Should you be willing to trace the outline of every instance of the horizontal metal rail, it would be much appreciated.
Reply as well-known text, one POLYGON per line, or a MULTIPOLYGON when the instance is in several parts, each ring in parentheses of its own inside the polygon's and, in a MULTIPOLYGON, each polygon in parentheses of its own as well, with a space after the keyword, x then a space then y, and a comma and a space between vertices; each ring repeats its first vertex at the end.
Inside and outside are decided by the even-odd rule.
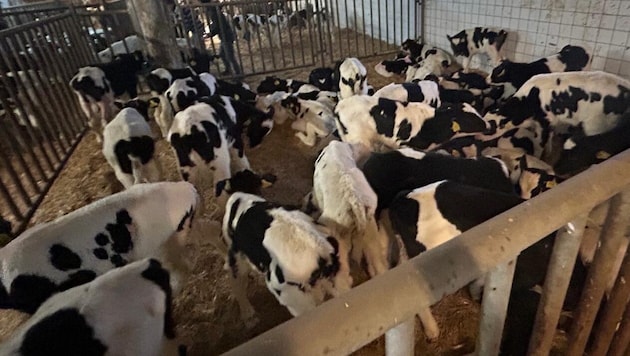
POLYGON ((348 354, 380 336, 396 325, 413 317, 418 311, 430 306, 479 277, 491 271, 497 266, 512 260, 523 250, 568 222, 629 187, 630 181, 630 149, 564 182, 553 189, 513 208, 445 243, 416 257, 336 298, 328 301, 312 311, 288 321, 229 351, 224 355, 297 355, 348 354))

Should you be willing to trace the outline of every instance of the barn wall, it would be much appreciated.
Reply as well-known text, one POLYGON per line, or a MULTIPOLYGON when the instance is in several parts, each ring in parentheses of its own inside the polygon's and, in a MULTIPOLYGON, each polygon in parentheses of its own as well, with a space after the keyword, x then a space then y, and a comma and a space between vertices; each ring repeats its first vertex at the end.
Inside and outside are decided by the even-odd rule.
POLYGON ((339 24, 340 28, 356 28, 358 32, 366 33, 374 38, 382 40, 388 43, 398 45, 408 38, 417 38, 414 14, 415 0, 329 0, 332 8, 337 8, 339 13, 339 24))
MULTIPOLYGON (((593 69, 606 71, 630 78, 630 1, 608 0, 520 0, 509 2, 498 0, 426 0, 425 31, 426 42, 451 51, 445 34, 454 34, 465 28, 480 26, 489 26, 502 27, 510 31, 505 47, 505 53, 508 58, 518 61, 529 61, 555 53, 566 44, 587 44, 594 50, 593 69)), ((484 67, 485 59, 480 65, 484 67)))

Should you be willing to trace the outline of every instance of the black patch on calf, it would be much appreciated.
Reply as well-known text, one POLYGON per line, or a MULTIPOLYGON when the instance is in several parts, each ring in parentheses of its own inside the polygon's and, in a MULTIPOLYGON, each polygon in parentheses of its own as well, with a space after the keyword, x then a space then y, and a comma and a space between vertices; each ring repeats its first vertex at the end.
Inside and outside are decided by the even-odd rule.
POLYGON ((410 65, 404 60, 385 60, 380 63, 385 67, 385 68, 387 72, 388 72, 400 75, 404 73, 408 67, 410 65))
POLYGON ((432 143, 439 144, 445 142, 458 133, 478 133, 486 131, 486 125, 485 121, 474 113, 463 110, 463 103, 453 105, 446 103, 435 110, 435 116, 425 121, 422 126, 420 132, 406 145, 419 149, 427 149, 432 143), (455 125, 460 128, 456 132, 452 129, 455 125))
POLYGON ((277 91, 281 91, 290 92, 287 85, 287 81, 277 77, 269 76, 262 80, 256 90, 260 94, 271 94, 277 91))
POLYGON ((619 96, 606 95, 604 98, 604 113, 607 114, 613 113, 618 114, 622 114, 628 111, 630 104, 630 89, 620 85, 616 85, 619 90, 619 96))
POLYGON ((323 67, 321 68, 317 68, 311 71, 309 75, 309 83, 317 87, 321 90, 329 91, 333 91, 334 89, 333 79, 334 71, 332 68, 323 67))
POLYGON ((109 232, 112 243, 112 251, 119 253, 128 253, 133 247, 132 236, 126 226, 133 222, 127 210, 123 209, 116 213, 116 223, 108 223, 105 228, 109 232))
POLYGON ((552 91, 552 98, 548 105, 544 108, 556 115, 564 115, 568 110, 568 117, 572 118, 574 113, 578 111, 578 102, 589 99, 589 95, 583 90, 577 87, 569 86, 566 91, 558 92, 552 91))
POLYGON ((108 244, 109 242, 109 238, 103 233, 98 233, 95 238, 95 242, 100 246, 104 246, 108 244))
POLYGON ((126 265, 127 263, 127 261, 123 259, 121 255, 119 254, 115 254, 110 257, 110 262, 116 267, 121 267, 126 265))
POLYGON ((106 92, 110 92, 110 88, 106 81, 104 87, 96 86, 96 84, 92 78, 88 76, 85 76, 80 79, 76 78, 73 78, 70 83, 71 87, 76 91, 81 93, 85 97, 87 96, 93 98, 97 101, 101 101, 106 92))
POLYGON ((118 163, 122 171, 127 174, 132 174, 132 166, 131 157, 139 159, 142 164, 146 164, 153 156, 155 149, 154 139, 149 136, 137 136, 135 137, 131 137, 129 141, 125 140, 119 140, 114 147, 114 152, 118 161, 118 163))
POLYGON ((276 277, 278 281, 278 283, 284 283, 285 281, 284 275, 282 270, 279 265, 276 265, 275 272, 276 277))
POLYGON ((378 100, 378 104, 371 109, 369 113, 374 119, 376 126, 377 132, 388 137, 393 137, 396 115, 397 105, 397 101, 380 98, 378 100))
POLYGON ((68 248, 60 244, 53 244, 49 250, 49 256, 52 266, 61 271, 66 271, 80 268, 82 261, 79 255, 74 252, 68 248))
POLYGON ((33 314, 42 303, 58 290, 55 283, 48 278, 34 275, 18 275, 11 283, 9 297, 9 307, 31 314, 33 314))
POLYGON ((68 279, 61 283, 58 287, 58 291, 63 291, 83 284, 88 283, 95 279, 97 276, 94 271, 86 270, 79 270, 79 271, 72 273, 68 275, 68 279))
POLYGON ((567 46, 563 47, 559 53, 558 58, 560 61, 566 65, 565 71, 579 71, 583 70, 585 66, 589 63, 590 59, 589 54, 585 50, 585 49, 579 46, 565 45, 567 46))
POLYGON ((108 348, 94 336, 94 331, 77 309, 61 309, 43 318, 38 322, 29 328, 25 335, 19 350, 20 354, 24 356, 47 355, 89 355, 93 356, 104 355, 108 348))
POLYGON ((437 187, 435 193, 435 198, 438 209, 444 218, 457 227, 457 229, 463 232, 507 210, 521 203, 524 200, 513 194, 508 194, 490 189, 475 187, 450 181, 447 181, 437 187))
MULTIPOLYGON (((230 250, 234 253, 239 252, 244 253, 250 261, 259 271, 264 272, 268 269, 271 259, 269 254, 262 244, 266 231, 270 226, 273 219, 269 214, 269 210, 277 207, 277 205, 269 202, 254 202, 252 206, 241 215, 239 220, 231 235, 232 239, 232 245, 230 250)), ((229 215, 232 216, 232 210, 229 215)))
POLYGON ((196 125, 191 127, 190 134, 182 136, 176 133, 171 136, 171 143, 176 152, 178 160, 179 166, 194 167, 195 165, 190 158, 190 153, 194 151, 207 163, 215 159, 214 148, 219 148, 221 145, 221 136, 217 126, 212 123, 207 121, 202 121, 203 131, 199 130, 196 125))
POLYGON ((396 135, 398 139, 402 140, 406 140, 409 139, 411 132, 412 126, 407 119, 403 119, 400 124, 399 127, 398 131, 396 135))
POLYGON ((467 35, 468 37, 467 31, 463 30, 458 33, 452 36, 447 36, 451 46, 452 51, 455 56, 462 56, 469 57, 470 53, 468 47, 468 42, 467 35), (453 39, 460 39, 460 42, 458 44, 454 44, 453 39))
POLYGON ((109 259, 109 256, 107 250, 103 248, 96 248, 92 250, 95 257, 101 260, 105 260, 109 259))
POLYGON ((423 252, 426 251, 426 246, 416 240, 417 236, 417 225, 419 217, 419 211, 420 207, 417 201, 407 198, 407 194, 411 191, 406 190, 399 193, 392 202, 389 208, 389 216, 394 230, 400 235, 409 258, 414 257, 423 252))
POLYGON ((172 313, 172 291, 170 283, 170 275, 168 271, 162 267, 161 263, 154 259, 150 259, 148 268, 142 272, 142 276, 146 279, 153 282, 162 289, 165 294, 165 303, 164 326, 164 335, 170 339, 175 339, 175 324, 172 313))
POLYGON ((159 94, 163 94, 169 87, 171 83, 168 79, 160 77, 154 74, 151 73, 147 75, 146 80, 147 84, 151 91, 154 91, 159 94))
POLYGON ((406 91, 408 95, 407 97, 407 101, 412 102, 423 102, 425 99, 424 93, 422 92, 422 88, 418 85, 414 83, 403 83, 402 85, 403 87, 406 91))

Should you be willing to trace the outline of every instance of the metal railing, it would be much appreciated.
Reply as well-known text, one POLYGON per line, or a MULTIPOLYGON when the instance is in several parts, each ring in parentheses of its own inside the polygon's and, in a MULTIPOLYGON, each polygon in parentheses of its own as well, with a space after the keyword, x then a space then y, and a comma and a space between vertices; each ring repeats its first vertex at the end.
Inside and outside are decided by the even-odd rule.
POLYGON ((529 350, 533 355, 545 355, 549 352, 567 287, 586 221, 585 216, 595 207, 609 200, 610 206, 601 234, 601 245, 590 268, 586 283, 569 336, 567 355, 583 355, 589 336, 594 340, 588 355, 623 355, 630 340, 630 308, 626 308, 630 291, 626 282, 630 269, 630 257, 625 259, 611 296, 602 313, 597 327, 593 328, 595 316, 599 309, 607 278, 613 272, 612 257, 619 249, 625 239, 630 217, 630 149, 566 181, 547 192, 517 206, 443 244, 418 256, 299 317, 294 318, 229 351, 225 355, 298 355, 349 354, 392 329, 408 326, 418 312, 486 274, 486 286, 493 285, 499 288, 485 288, 476 355, 496 355, 499 348, 510 289, 513 268, 506 268, 524 249, 556 230, 561 229, 557 236, 529 350))
POLYGON ((78 69, 89 61, 90 57, 87 40, 80 34, 70 11, 37 21, 0 31, 0 101, 2 112, 0 118, 0 215, 13 223, 15 234, 23 231, 33 213, 73 150, 84 130, 85 122, 77 101, 68 84, 70 79, 78 69))

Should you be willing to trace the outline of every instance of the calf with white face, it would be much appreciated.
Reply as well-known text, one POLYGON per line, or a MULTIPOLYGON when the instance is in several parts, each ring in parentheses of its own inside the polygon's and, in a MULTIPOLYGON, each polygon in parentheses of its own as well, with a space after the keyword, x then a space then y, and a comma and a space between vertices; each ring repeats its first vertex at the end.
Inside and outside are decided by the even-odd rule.
MULTIPOLYGON (((51 222, 36 226, 24 232, 0 250, 0 307, 16 309, 32 314, 51 295, 88 282, 110 270, 147 257, 160 257, 181 272, 187 272, 190 256, 184 246, 192 224, 192 219, 198 205, 199 197, 191 184, 184 182, 164 182, 136 185, 122 192, 109 196, 61 217, 51 222)), ((173 283, 175 289, 182 284, 176 277, 173 283)))
POLYGON ((243 151, 244 149, 240 131, 237 126, 235 112, 227 96, 218 98, 209 98, 204 102, 197 103, 176 114, 167 138, 171 145, 176 155, 182 178, 192 183, 205 195, 206 191, 210 191, 216 196, 218 182, 228 179, 235 173, 250 168, 249 163, 243 151))
POLYGON ((256 270, 265 275, 267 287, 280 303, 296 316, 312 309, 324 302, 327 296, 334 297, 350 289, 352 284, 347 258, 347 248, 342 242, 329 235, 324 227, 315 223, 308 215, 296 210, 289 210, 251 194, 235 193, 229 198, 223 222, 223 237, 228 247, 228 253, 226 267, 230 270, 232 287, 241 312, 241 316, 249 327, 256 322, 253 308, 246 296, 247 274, 250 268, 256 270))
POLYGON ((103 153, 107 161, 114 170, 116 176, 126 189, 134 184, 160 181, 161 176, 159 164, 154 156, 155 146, 151 129, 143 116, 135 108, 123 108, 111 122, 106 125, 104 130, 103 153))
POLYGON ((336 72, 336 78, 338 81, 339 94, 338 96, 340 100, 356 95, 364 95, 368 94, 367 79, 367 71, 363 64, 356 58, 351 57, 345 59, 339 66, 336 72))
POLYGON ((130 356, 177 355, 178 348, 175 342, 175 326, 172 313, 173 307, 173 298, 169 273, 156 259, 144 259, 106 273, 87 284, 58 293, 46 301, 31 318, 16 331, 11 338, 0 345, 0 355, 113 355, 130 356))
POLYGON ((467 70, 471 59, 475 54, 484 53, 488 55, 493 64, 497 64, 501 58, 501 49, 507 38, 508 32, 503 29, 499 29, 479 27, 463 30, 452 36, 446 35, 449 40, 454 56, 463 56, 463 61, 462 65, 464 70, 467 70))

